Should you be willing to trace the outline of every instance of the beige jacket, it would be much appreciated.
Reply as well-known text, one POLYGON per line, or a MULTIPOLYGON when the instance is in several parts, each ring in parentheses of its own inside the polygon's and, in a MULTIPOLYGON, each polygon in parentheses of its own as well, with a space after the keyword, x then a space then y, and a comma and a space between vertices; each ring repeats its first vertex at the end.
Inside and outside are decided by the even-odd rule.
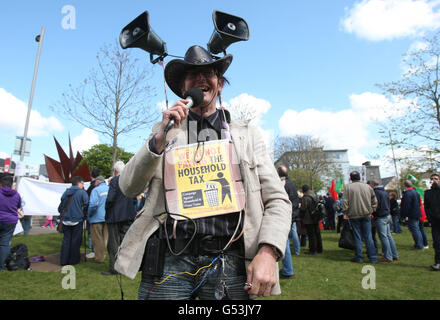
POLYGON ((343 197, 343 206, 342 211, 351 219, 357 219, 366 217, 372 214, 376 210, 377 206, 377 200, 373 189, 368 185, 364 183, 358 182, 354 182, 346 186, 343 197))
MULTIPOLYGON (((265 145, 257 128, 250 126, 244 121, 232 121, 230 125, 231 135, 235 145, 240 164, 240 170, 243 178, 246 195, 246 204, 244 226, 244 242, 245 246, 246 268, 257 253, 260 244, 266 243, 275 246, 282 254, 283 258, 291 222, 291 204, 267 151, 265 145)), ((141 193, 149 182, 149 194, 139 215, 126 234, 119 248, 115 269, 120 273, 134 280, 140 266, 147 240, 159 228, 159 222, 153 216, 165 212, 164 196, 162 180, 162 155, 158 155, 150 151, 148 142, 159 129, 160 123, 152 129, 152 134, 145 144, 127 164, 120 177, 119 185, 122 191, 127 197, 133 197, 141 193)), ((172 129, 169 134, 173 137, 175 146, 188 144, 187 131, 187 122, 183 121, 181 129, 172 129)), ((281 291, 278 280, 271 293, 280 295, 281 291)), ((165 213, 161 218, 161 224, 164 220, 165 213)))

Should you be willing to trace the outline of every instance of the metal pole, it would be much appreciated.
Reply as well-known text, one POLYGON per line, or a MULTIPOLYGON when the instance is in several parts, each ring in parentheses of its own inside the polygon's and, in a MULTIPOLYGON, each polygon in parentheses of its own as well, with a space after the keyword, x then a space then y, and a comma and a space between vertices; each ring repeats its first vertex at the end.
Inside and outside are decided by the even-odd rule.
POLYGON ((393 143, 391 135, 391 132, 388 130, 390 141, 390 142, 392 153, 393 160, 395 171, 396 176, 397 180, 397 188, 398 198, 402 197, 401 196, 400 185, 400 181, 397 168, 395 155, 394 150, 393 143))
MULTIPOLYGON (((41 51, 42 44, 44 36, 45 27, 43 26, 40 34, 36 39, 39 43, 34 71, 32 84, 31 89, 30 98, 29 98, 27 115, 26 119, 24 132, 20 155, 20 163, 24 161, 25 145, 26 145, 29 126, 29 123, 31 111, 34 92, 39 62, 41 51)), ((18 186, 18 182, 17 180, 17 184, 18 186)))

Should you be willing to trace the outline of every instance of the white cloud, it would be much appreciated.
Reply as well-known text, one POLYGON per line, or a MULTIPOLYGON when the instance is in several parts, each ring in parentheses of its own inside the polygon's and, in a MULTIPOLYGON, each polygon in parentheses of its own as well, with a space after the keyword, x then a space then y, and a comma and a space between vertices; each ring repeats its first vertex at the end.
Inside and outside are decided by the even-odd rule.
MULTIPOLYGON (((5 131, 10 131, 22 135, 24 131, 28 107, 26 103, 20 100, 2 88, 0 88, 0 114, 3 114, 0 118, 0 130, 5 131)), ((47 117, 42 116, 38 111, 32 109, 30 118, 28 136, 46 136, 55 131, 62 131, 63 127, 59 120, 53 116, 47 117)))
POLYGON ((440 1, 418 0, 363 0, 357 3, 351 8, 345 8, 346 16, 342 19, 340 23, 343 30, 349 33, 353 33, 359 37, 373 41, 388 40, 396 38, 420 35, 427 30, 433 30, 440 27, 440 14, 437 9, 440 1))
POLYGON ((74 157, 75 156, 77 151, 81 152, 90 149, 92 146, 100 143, 98 134, 95 133, 94 130, 88 128, 84 128, 80 135, 72 139, 72 149, 74 153, 74 157))
POLYGON ((271 107, 271 105, 269 101, 259 98, 257 98, 246 93, 243 93, 238 96, 229 100, 228 102, 223 102, 223 106, 231 113, 231 118, 234 119, 247 120, 251 120, 249 123, 254 126, 258 127, 263 139, 266 144, 267 149, 273 159, 273 148, 272 143, 274 136, 273 130, 265 130, 261 128, 263 121, 263 116, 268 112, 271 107))
POLYGON ((262 126, 262 119, 263 115, 267 113, 271 107, 270 103, 266 100, 254 97, 246 93, 243 93, 238 96, 230 100, 229 103, 225 103, 225 107, 231 112, 231 117, 234 119, 239 117, 242 121, 246 118, 250 119, 252 125, 258 126, 262 126))
POLYGON ((429 43, 425 41, 422 41, 418 40, 414 42, 410 45, 410 47, 408 51, 409 53, 416 52, 422 50, 427 50, 429 47, 429 43))
POLYGON ((365 120, 359 117, 353 109, 334 112, 322 111, 314 109, 307 109, 300 112, 292 110, 287 110, 279 120, 279 124, 281 135, 309 135, 320 139, 324 144, 327 149, 358 149, 358 146, 365 146, 369 144, 368 137, 368 132, 365 124, 365 120))
POLYGON ((385 121, 388 117, 402 116, 406 113, 408 109, 415 101, 402 99, 396 96, 391 97, 391 102, 385 95, 370 92, 366 92, 361 94, 354 94, 350 95, 350 103, 354 112, 360 117, 368 122, 377 121, 385 121))
POLYGON ((285 111, 279 121, 280 132, 282 136, 305 135, 309 135, 320 139, 324 145, 326 149, 348 149, 349 160, 351 164, 358 165, 368 160, 364 154, 360 151, 362 148, 377 147, 377 141, 369 134, 369 126, 376 121, 382 121, 386 120, 385 111, 392 112, 403 112, 401 107, 404 102, 395 100, 391 101, 383 95, 369 92, 359 94, 353 94, 349 97, 351 105, 351 108, 333 112, 314 109, 306 109, 300 112, 290 109, 285 111))
MULTIPOLYGON (((431 163, 427 158, 427 154, 433 149, 425 145, 426 146, 420 146, 420 151, 418 150, 402 148, 394 148, 394 157, 396 160, 397 171, 399 172, 406 167, 411 163, 414 163, 418 166, 420 166, 419 170, 426 171, 430 169, 433 164, 435 166, 436 161, 440 161, 440 157, 435 155, 432 157, 436 160, 431 163)), ((395 176, 395 169, 393 159, 393 151, 390 149, 388 149, 383 157, 379 161, 381 172, 384 176, 395 176)))
POLYGON ((400 67, 402 71, 402 77, 411 77, 419 73, 423 73, 424 71, 429 69, 433 70, 437 68, 437 63, 438 63, 436 54, 432 54, 437 50, 433 48, 429 42, 421 41, 416 41, 411 44, 409 49, 405 57, 402 61, 400 67), (414 59, 417 55, 424 56, 425 62, 421 63, 416 59, 414 59), (409 58, 408 60, 405 58, 409 58))

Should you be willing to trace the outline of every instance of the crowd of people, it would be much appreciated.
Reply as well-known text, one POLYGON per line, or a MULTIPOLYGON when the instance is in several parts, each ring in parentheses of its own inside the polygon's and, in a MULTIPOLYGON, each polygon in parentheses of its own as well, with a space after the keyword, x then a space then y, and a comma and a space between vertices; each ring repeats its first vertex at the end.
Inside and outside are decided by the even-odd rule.
MULTIPOLYGON (((431 175, 431 188, 425 192, 423 201, 409 180, 404 182, 404 191, 399 205, 396 192, 387 193, 377 181, 362 183, 358 172, 351 172, 350 177, 351 182, 335 201, 329 192, 326 196, 316 196, 309 185, 303 185, 299 191, 288 176, 288 169, 284 166, 278 166, 277 172, 283 184, 292 206, 292 217, 291 226, 279 275, 283 280, 295 277, 292 258, 300 254, 302 248, 309 244, 306 254, 315 255, 323 252, 321 229, 334 230, 339 234, 344 220, 348 222, 353 231, 355 252, 352 262, 363 262, 362 245, 364 242, 369 263, 399 261, 399 255, 392 235, 402 233, 401 222, 406 223, 414 241, 413 250, 423 250, 429 248, 424 226, 427 219, 432 229, 432 236, 435 253, 432 270, 440 271, 440 183, 438 174, 431 175), (325 215, 320 221, 313 217, 318 201, 325 203, 325 215), (378 257, 377 233, 381 244, 382 255, 378 257)), ((89 235, 91 252, 87 256, 97 263, 104 263, 106 254, 109 254, 109 269, 101 274, 106 275, 118 274, 114 267, 118 248, 125 234, 135 219, 137 211, 144 206, 145 196, 139 199, 125 197, 119 186, 120 174, 125 166, 121 160, 114 165, 114 177, 108 179, 108 184, 98 168, 92 171, 92 180, 88 189, 84 191, 84 180, 80 177, 73 177, 72 186, 64 192, 58 209, 62 217, 61 221, 63 236, 60 259, 60 265, 73 265, 79 263, 84 221, 89 235)), ((13 180, 10 175, 1 175, 0 183, 0 270, 4 270, 5 261, 8 256, 12 233, 19 218, 22 218, 20 195, 12 188, 13 180), (6 212, 17 212, 7 216, 6 212)))
MULTIPOLYGON (((430 268, 435 271, 440 271, 440 235, 439 231, 440 221, 440 187, 438 174, 431 174, 431 188, 425 191, 424 199, 418 194, 410 180, 404 182, 404 191, 400 203, 396 192, 386 192, 383 186, 376 181, 368 181, 362 184, 359 172, 351 172, 350 177, 351 183, 347 186, 344 192, 339 193, 338 199, 334 199, 330 193, 325 196, 316 196, 309 186, 305 185, 298 191, 293 183, 288 179, 286 166, 279 166, 278 172, 292 203, 292 230, 287 244, 286 252, 290 253, 290 240, 295 255, 300 255, 300 248, 306 244, 299 239, 305 234, 309 242, 309 249, 306 254, 316 255, 323 252, 321 229, 334 230, 340 234, 344 220, 348 222, 353 234, 355 255, 350 261, 359 263, 363 262, 362 246, 364 242, 369 263, 388 262, 399 261, 399 256, 393 235, 402 233, 401 223, 406 223, 414 241, 414 245, 411 250, 423 250, 429 248, 427 236, 424 229, 426 220, 430 225, 432 230, 433 247, 435 251, 434 264, 430 268), (320 222, 313 219, 313 213, 319 200, 325 202, 325 215, 320 222), (383 255, 378 257, 379 248, 376 238, 376 233, 379 238, 383 255)), ((288 279, 294 277, 292 259, 291 255, 285 255, 279 277, 288 279)))
POLYGON ((107 252, 109 256, 109 267, 107 271, 102 271, 103 276, 117 274, 114 268, 118 247, 136 216, 138 198, 129 198, 124 195, 119 187, 119 176, 126 165, 121 161, 117 161, 113 168, 113 176, 106 180, 100 173, 99 169, 92 170, 92 180, 88 189, 84 191, 84 182, 82 177, 78 176, 72 178, 72 186, 63 193, 58 209, 61 219, 63 237, 60 256, 60 265, 74 265, 80 263, 81 259, 80 249, 82 241, 84 220, 86 222, 87 234, 91 240, 89 246, 91 250, 85 257, 103 265, 107 252))
MULTIPOLYGON (((54 228, 54 221, 58 231, 63 234, 60 253, 60 265, 75 265, 87 258, 97 263, 103 264, 107 253, 109 257, 109 267, 107 271, 102 271, 103 276, 117 274, 114 268, 118 248, 127 230, 135 219, 140 200, 135 197, 130 199, 124 195, 119 187, 119 176, 126 165, 121 161, 116 161, 113 170, 113 176, 106 180, 100 173, 98 167, 91 172, 92 180, 87 190, 84 189, 84 179, 79 176, 72 177, 72 185, 66 189, 61 198, 58 208, 59 215, 57 219, 52 216, 48 217, 43 227, 49 227, 54 228), (81 258, 81 244, 87 245, 85 234, 88 234, 89 252, 81 258)), ((20 195, 13 186, 13 176, 8 174, 1 174, 0 179, 0 271, 4 271, 6 263, 11 251, 11 242, 18 219, 23 219, 22 203, 20 195)))

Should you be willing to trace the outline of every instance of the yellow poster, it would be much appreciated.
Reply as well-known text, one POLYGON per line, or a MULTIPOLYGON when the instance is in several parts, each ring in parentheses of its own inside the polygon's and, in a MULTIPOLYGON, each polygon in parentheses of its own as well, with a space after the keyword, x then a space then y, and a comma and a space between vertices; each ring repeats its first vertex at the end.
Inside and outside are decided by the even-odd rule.
POLYGON ((217 140, 215 141, 209 141, 202 144, 195 144, 187 145, 170 150, 172 163, 167 165, 173 166, 173 174, 171 177, 173 181, 166 179, 171 188, 166 188, 167 196, 168 205, 172 212, 178 213, 192 219, 242 211, 244 202, 243 198, 244 194, 242 187, 241 176, 237 177, 238 165, 232 162, 231 152, 233 152, 233 145, 227 140, 217 140))

